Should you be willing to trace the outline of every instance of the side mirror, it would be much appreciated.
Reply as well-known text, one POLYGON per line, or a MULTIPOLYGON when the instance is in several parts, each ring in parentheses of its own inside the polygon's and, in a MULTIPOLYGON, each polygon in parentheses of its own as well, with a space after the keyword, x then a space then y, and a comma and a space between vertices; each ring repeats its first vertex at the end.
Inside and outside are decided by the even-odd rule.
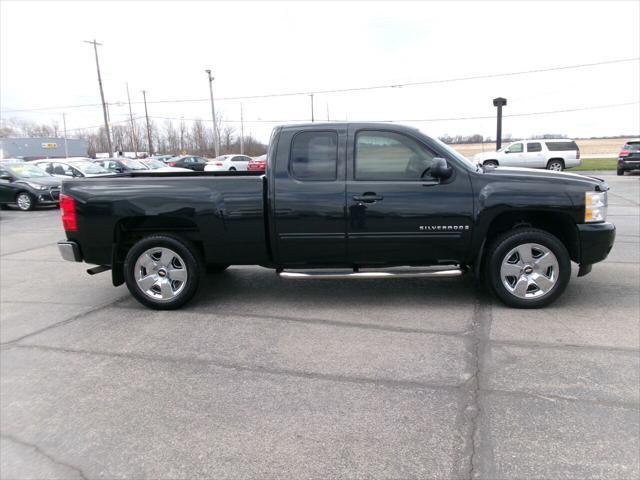
POLYGON ((449 166, 444 158, 437 157, 432 160, 432 165, 430 171, 431 176, 438 179, 443 180, 447 179, 453 174, 453 169, 449 166))

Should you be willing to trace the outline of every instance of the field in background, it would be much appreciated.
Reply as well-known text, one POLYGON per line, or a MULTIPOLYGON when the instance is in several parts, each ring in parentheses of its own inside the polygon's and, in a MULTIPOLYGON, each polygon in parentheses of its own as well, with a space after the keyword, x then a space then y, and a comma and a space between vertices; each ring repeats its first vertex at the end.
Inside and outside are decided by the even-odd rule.
MULTIPOLYGON (((597 155, 603 158, 614 158, 621 149, 625 142, 624 138, 611 138, 607 139, 594 139, 576 140, 583 158, 589 156, 593 156, 597 155)), ((456 144, 451 146, 463 155, 469 157, 484 151, 495 151, 495 142, 480 144, 456 144)))
POLYGON ((580 166, 567 169, 567 171, 593 171, 612 170, 616 170, 617 158, 588 158, 586 159, 582 159, 582 162, 580 166))

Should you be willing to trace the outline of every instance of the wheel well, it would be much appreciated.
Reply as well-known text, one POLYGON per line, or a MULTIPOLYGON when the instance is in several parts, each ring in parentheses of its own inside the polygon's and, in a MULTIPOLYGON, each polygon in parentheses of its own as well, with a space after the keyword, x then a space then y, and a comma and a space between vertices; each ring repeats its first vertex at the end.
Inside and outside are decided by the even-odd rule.
POLYGON ((496 159, 488 159, 483 161, 483 165, 484 165, 489 162, 494 162, 499 165, 499 161, 496 159))
POLYGON ((204 259, 204 250, 202 238, 198 227, 193 221, 179 217, 132 217, 119 220, 114 230, 114 249, 112 253, 112 272, 114 285, 123 283, 122 267, 126 256, 130 248, 137 242, 145 237, 156 234, 169 234, 179 237, 195 246, 199 253, 204 259))
POLYGON ((567 249, 573 262, 579 260, 579 242, 578 231, 572 218, 567 214, 556 212, 520 211, 522 212, 506 212, 494 218, 488 228, 485 243, 485 250, 490 246, 497 237, 506 231, 521 227, 528 227, 537 228, 548 232, 557 237, 564 245, 567 249))
POLYGON ((565 162, 563 158, 552 158, 548 160, 547 165, 548 165, 553 161, 560 161, 562 163, 563 167, 565 166, 565 162))

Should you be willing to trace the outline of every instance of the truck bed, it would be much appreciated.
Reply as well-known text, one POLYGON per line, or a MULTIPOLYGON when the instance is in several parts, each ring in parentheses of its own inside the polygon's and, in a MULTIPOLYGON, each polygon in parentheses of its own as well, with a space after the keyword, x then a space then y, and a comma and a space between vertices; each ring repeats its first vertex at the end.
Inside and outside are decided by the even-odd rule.
POLYGON ((136 235, 151 231, 163 230, 185 232, 200 245, 205 261, 210 264, 266 264, 270 262, 265 224, 265 204, 264 197, 266 178, 252 173, 203 172, 179 173, 137 173, 107 177, 64 180, 61 193, 73 196, 77 201, 78 230, 67 234, 68 239, 78 241, 84 248, 82 254, 86 262, 101 265, 112 265, 113 247, 119 235, 136 235))

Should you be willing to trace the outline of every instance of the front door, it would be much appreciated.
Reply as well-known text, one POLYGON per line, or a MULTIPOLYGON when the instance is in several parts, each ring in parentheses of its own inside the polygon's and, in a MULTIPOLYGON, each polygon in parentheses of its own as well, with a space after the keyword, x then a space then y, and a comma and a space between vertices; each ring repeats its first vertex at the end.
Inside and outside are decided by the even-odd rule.
POLYGON ((336 266, 346 264, 345 201, 345 174, 346 126, 338 125, 331 127, 311 127, 305 130, 282 130, 277 139, 277 153, 270 148, 270 167, 275 166, 275 171, 270 172, 270 185, 273 201, 272 210, 275 216, 273 230, 276 240, 276 258, 279 264, 292 267, 297 265, 336 266), (275 154, 275 164, 271 159, 275 154))
POLYGON ((15 194, 17 190, 13 185, 13 176, 9 172, 5 170, 0 167, 0 203, 13 203, 15 200, 15 194))
POLYGON ((372 130, 349 131, 347 186, 348 221, 347 226, 349 260, 356 265, 426 265, 438 263, 457 263, 463 259, 471 238, 473 200, 468 174, 463 168, 452 165, 454 172, 450 178, 442 182, 430 177, 429 172, 432 161, 437 155, 418 138, 388 129, 372 130))

